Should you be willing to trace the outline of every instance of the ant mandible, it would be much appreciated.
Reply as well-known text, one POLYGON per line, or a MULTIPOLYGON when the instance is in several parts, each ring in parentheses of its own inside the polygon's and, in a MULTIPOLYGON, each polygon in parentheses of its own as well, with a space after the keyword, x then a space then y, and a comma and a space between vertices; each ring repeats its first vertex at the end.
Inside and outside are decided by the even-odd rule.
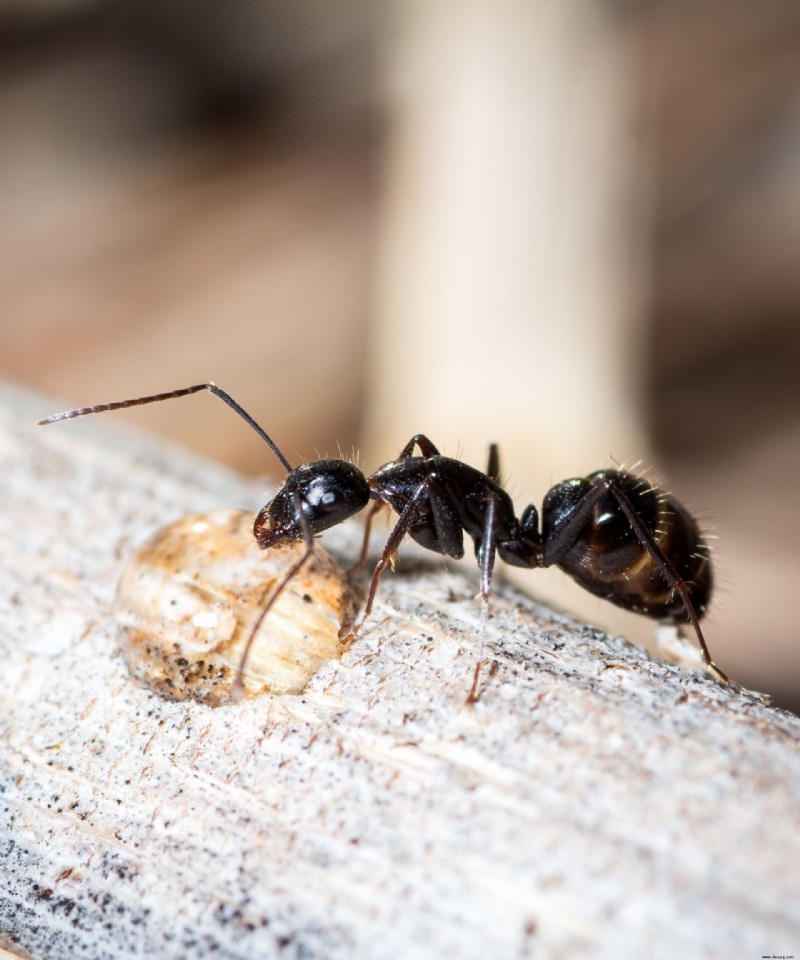
POLYGON ((253 531, 259 548, 303 540, 307 550, 285 575, 262 610, 242 654, 235 685, 241 689, 244 666, 257 631, 282 591, 311 556, 314 535, 346 520, 374 501, 368 514, 359 566, 365 560, 372 516, 381 506, 388 505, 398 516, 373 573, 364 610, 347 639, 354 639, 370 615, 381 573, 407 535, 426 549, 457 559, 464 555, 463 534, 472 537, 480 570, 483 613, 480 652, 468 701, 476 700, 495 556, 512 565, 525 568, 557 566, 590 592, 617 605, 663 622, 691 624, 707 664, 727 684, 728 678, 711 657, 699 623, 706 611, 712 590, 710 550, 693 517, 679 501, 642 478, 622 470, 608 469, 556 484, 543 499, 541 525, 536 507, 530 504, 517 519, 510 496, 499 483, 499 449, 492 443, 486 473, 441 453, 422 433, 414 436, 394 459, 367 477, 354 465, 342 459, 322 459, 293 468, 266 431, 226 392, 211 382, 163 393, 66 411, 38 422, 43 425, 87 415, 183 397, 206 390, 222 400, 252 427, 287 470, 287 479, 270 502, 256 516, 253 531))

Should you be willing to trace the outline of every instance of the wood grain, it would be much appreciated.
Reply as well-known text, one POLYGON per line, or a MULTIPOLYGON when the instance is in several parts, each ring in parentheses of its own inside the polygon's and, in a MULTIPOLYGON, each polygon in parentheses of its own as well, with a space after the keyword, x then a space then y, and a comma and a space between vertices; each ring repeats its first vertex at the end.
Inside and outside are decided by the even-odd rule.
MULTIPOLYGON (((6 388, 0 394, 0 570, 0 644, 4 664, 0 682, 0 942, 8 950, 46 958, 178 957, 415 958, 609 957, 700 958, 796 953, 800 935, 800 791, 799 720, 703 675, 653 660, 640 649, 560 616, 499 585, 488 635, 489 659, 478 705, 464 705, 479 640, 477 574, 407 550, 396 574, 381 584, 374 619, 342 661, 326 664, 301 696, 263 696, 221 708, 164 700, 131 681, 116 650, 110 611, 119 572, 136 545, 158 526, 189 512, 225 507, 257 508, 262 491, 221 468, 140 437, 110 420, 36 428, 32 422, 59 407, 6 388)), ((359 529, 353 526, 325 534, 326 547, 345 564, 356 556, 359 529)))

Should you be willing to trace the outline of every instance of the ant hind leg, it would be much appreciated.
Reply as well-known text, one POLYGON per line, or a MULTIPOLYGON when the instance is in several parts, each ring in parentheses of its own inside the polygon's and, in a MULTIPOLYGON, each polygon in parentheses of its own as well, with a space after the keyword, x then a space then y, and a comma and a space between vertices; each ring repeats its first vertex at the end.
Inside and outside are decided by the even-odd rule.
POLYGON ((486 475, 494 482, 499 483, 500 469, 499 449, 497 443, 491 443, 489 449, 489 454, 486 475))
POLYGON ((680 576, 652 535, 645 527, 635 509, 626 495, 616 484, 609 482, 607 487, 617 501, 629 521, 634 532, 651 557, 670 586, 681 598, 688 621, 694 632, 701 648, 706 665, 716 673, 725 684, 730 684, 730 680, 726 673, 717 665, 711 656, 702 631, 694 606, 691 601, 685 580, 680 576))

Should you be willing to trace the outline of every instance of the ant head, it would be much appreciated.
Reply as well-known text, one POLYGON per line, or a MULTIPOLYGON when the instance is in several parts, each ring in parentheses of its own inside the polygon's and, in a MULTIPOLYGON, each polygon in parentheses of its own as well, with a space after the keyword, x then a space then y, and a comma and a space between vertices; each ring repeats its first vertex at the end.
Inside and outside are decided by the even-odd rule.
POLYGON ((313 534, 318 533, 351 517, 365 507, 370 498, 369 486, 362 472, 351 463, 341 460, 321 460, 310 464, 304 464, 292 470, 285 483, 272 500, 257 515, 254 525, 254 535, 261 549, 279 544, 303 539, 303 526, 298 510, 299 505, 313 534))

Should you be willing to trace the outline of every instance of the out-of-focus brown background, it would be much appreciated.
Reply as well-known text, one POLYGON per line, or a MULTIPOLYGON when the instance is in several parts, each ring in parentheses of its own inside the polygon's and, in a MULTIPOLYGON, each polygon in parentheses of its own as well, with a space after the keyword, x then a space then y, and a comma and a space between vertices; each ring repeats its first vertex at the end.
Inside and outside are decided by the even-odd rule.
MULTIPOLYGON (((371 3, 366 0, 32 2, 0 4, 0 374, 83 405, 216 379, 256 416, 292 460, 355 450, 368 470, 394 455, 413 432, 424 431, 448 453, 482 465, 489 441, 500 442, 505 474, 520 509, 560 479, 640 457, 717 532, 720 589, 706 628, 711 651, 731 675, 800 708, 800 648, 795 596, 800 588, 800 10, 795 0, 604 3, 597 0, 371 3)), ((129 419, 246 471, 280 477, 278 466, 243 424, 211 397, 201 396, 131 413, 129 419)), ((653 627, 567 586, 562 573, 522 572, 520 582, 589 618, 646 640, 653 627)))

